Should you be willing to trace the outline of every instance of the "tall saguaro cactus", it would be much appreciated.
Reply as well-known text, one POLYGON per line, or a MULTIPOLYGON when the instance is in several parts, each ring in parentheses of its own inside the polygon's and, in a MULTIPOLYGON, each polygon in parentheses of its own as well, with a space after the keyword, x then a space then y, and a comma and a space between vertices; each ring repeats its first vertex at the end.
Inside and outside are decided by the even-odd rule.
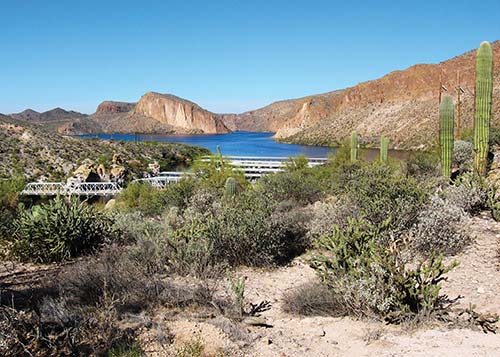
POLYGON ((358 136, 356 131, 352 131, 351 135, 350 146, 351 153, 350 154, 351 162, 356 162, 358 158, 358 136))
POLYGON ((380 161, 385 163, 386 162, 387 162, 388 157, 388 153, 389 139, 383 136, 381 136, 380 141, 380 161))
POLYGON ((449 178, 451 175, 452 160, 454 143, 454 106, 452 96, 444 96, 440 105, 440 145, 441 157, 442 175, 449 178))
POLYGON ((493 57, 492 50, 490 44, 486 41, 481 43, 476 56, 476 71, 475 94, 474 134, 474 148, 475 152, 474 167, 477 173, 484 176, 486 172, 491 115, 492 107, 492 79, 493 57))

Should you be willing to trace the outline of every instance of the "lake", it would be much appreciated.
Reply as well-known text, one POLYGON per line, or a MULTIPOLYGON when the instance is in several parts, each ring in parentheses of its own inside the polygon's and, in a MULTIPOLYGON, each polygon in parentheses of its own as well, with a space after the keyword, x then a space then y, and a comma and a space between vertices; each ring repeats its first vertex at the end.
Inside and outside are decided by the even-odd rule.
MULTIPOLYGON (((280 143, 272 139, 273 133, 237 132, 227 134, 199 135, 175 135, 153 134, 91 134, 81 135, 81 137, 119 140, 130 141, 153 141, 182 143, 204 147, 215 153, 217 145, 221 148, 223 154, 229 156, 250 156, 283 157, 291 157, 302 155, 309 157, 326 157, 331 152, 336 150, 336 148, 328 147, 304 145, 280 143)), ((378 157, 378 149, 367 149, 363 151, 365 158, 370 160, 378 157)), ((393 158, 398 159, 402 159, 403 152, 394 151, 390 151, 389 155, 393 158)))

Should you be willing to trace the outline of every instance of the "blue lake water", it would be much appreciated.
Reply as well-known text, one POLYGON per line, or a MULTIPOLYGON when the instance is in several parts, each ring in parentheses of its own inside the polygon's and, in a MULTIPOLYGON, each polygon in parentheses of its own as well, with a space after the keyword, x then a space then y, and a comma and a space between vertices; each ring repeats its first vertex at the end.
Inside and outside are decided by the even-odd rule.
MULTIPOLYGON (((229 156, 294 157, 294 156, 303 155, 310 158, 315 158, 327 157, 330 152, 335 152, 336 148, 293 144, 289 144, 277 142, 272 138, 273 133, 238 132, 234 132, 227 134, 201 135, 174 135, 152 134, 91 134, 81 135, 81 137, 119 140, 130 141, 152 141, 181 143, 199 146, 206 148, 215 153, 217 145, 221 148, 223 154, 229 156)), ((379 150, 375 148, 361 149, 361 155, 368 160, 372 160, 379 157, 379 150)), ((389 155, 392 159, 399 160, 404 160, 408 157, 408 152, 396 150, 389 150, 389 155)))
POLYGON ((233 156, 260 156, 291 157, 301 155, 308 157, 326 157, 335 148, 292 144, 279 143, 272 139, 273 133, 235 132, 234 133, 210 135, 175 135, 127 134, 93 134, 81 135, 82 137, 130 141, 153 141, 182 143, 204 147, 215 153, 217 145, 220 147, 224 155, 233 156))

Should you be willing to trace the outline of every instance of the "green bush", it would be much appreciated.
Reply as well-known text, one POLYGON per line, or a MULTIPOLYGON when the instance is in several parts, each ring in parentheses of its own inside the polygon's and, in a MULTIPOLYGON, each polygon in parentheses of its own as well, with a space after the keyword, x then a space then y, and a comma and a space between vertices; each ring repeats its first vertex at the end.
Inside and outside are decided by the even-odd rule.
POLYGON ((161 191, 147 183, 135 182, 128 185, 125 189, 121 191, 117 198, 118 207, 127 209, 138 210, 146 215, 160 215, 167 205, 164 199, 161 191))
POLYGON ((440 160, 439 155, 435 150, 428 151, 412 151, 406 161, 406 171, 407 175, 419 179, 426 179, 431 177, 435 177, 439 175, 439 170, 440 160))
POLYGON ((359 316, 380 316, 391 322, 400 322, 431 315, 441 315, 446 313, 447 298, 439 294, 440 290, 439 282, 443 279, 443 275, 452 268, 443 266, 441 258, 433 255, 426 262, 410 268, 405 258, 406 244, 395 242, 388 247, 377 243, 378 235, 386 229, 387 221, 377 226, 362 220, 351 220, 346 230, 336 227, 331 234, 323 236, 318 242, 319 253, 312 258, 311 265, 316 271, 321 280, 335 295, 329 299, 335 301, 343 301, 338 308, 350 315, 359 316))
MULTIPOLYGON (((409 229, 413 224, 419 212, 428 198, 428 189, 416 180, 410 177, 406 177, 392 167, 375 163, 369 164, 356 164, 347 164, 341 169, 334 171, 332 185, 330 190, 344 205, 341 211, 346 212, 356 219, 364 220, 376 226, 388 220, 385 231, 381 232, 380 241, 384 239, 409 229)), ((343 225, 342 221, 336 223, 343 225)))
POLYGON ((29 210, 22 212, 18 219, 14 221, 14 231, 11 248, 11 253, 16 257, 25 261, 31 261, 43 263, 64 261, 92 251, 104 242, 118 237, 117 233, 112 228, 112 221, 109 217, 90 206, 75 199, 67 203, 61 198, 56 198, 48 203, 36 206, 29 210))
POLYGON ((271 200, 279 202, 289 200, 293 200, 301 204, 311 203, 317 201, 321 196, 322 191, 321 182, 313 170, 309 169, 298 169, 288 172, 282 172, 266 176, 259 180, 255 185, 255 190, 258 194, 271 200))
POLYGON ((247 191, 235 200, 223 202, 220 208, 208 223, 208 229, 207 236, 213 248, 215 261, 225 261, 231 265, 243 265, 260 266, 281 264, 302 253, 309 244, 306 238, 305 223, 308 218, 298 210, 294 208, 295 204, 281 203, 288 207, 280 207, 274 201, 270 200, 256 192, 247 191))
POLYGON ((200 180, 199 187, 204 189, 208 189, 219 192, 222 196, 224 192, 225 184, 229 177, 233 177, 236 181, 238 186, 245 188, 248 184, 244 177, 244 173, 232 167, 221 157, 212 156, 209 161, 196 161, 192 168, 192 172, 194 172, 197 178, 200 180))
POLYGON ((0 241, 4 239, 8 239, 12 233, 12 223, 19 212, 19 192, 24 188, 24 179, 21 177, 17 177, 9 180, 0 180, 0 241))

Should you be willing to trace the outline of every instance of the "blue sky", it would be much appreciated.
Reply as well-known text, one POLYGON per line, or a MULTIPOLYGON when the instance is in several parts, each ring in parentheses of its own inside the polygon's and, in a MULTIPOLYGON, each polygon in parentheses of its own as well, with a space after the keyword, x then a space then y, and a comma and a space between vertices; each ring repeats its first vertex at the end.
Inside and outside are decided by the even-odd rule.
POLYGON ((56 106, 91 113, 102 100, 136 101, 147 91, 170 93, 189 99, 214 112, 239 112, 260 107, 276 100, 292 98, 339 89, 364 81, 377 78, 393 70, 405 68, 413 64, 439 62, 474 48, 483 40, 493 41, 500 38, 500 0, 466 1, 293 1, 254 0, 244 1, 147 1, 112 1, 0 0, 0 39, 2 54, 0 58, 0 112, 9 113, 29 108, 42 111, 56 106))

